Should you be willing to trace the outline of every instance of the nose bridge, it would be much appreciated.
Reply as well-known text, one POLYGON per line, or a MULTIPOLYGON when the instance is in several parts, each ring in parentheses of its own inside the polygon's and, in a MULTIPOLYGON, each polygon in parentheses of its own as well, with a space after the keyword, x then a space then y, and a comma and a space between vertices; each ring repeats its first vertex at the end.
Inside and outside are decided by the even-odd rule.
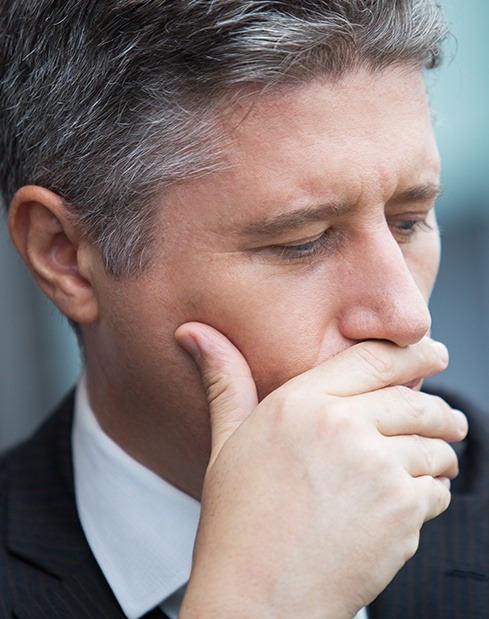
POLYGON ((355 257, 351 265, 353 278, 349 287, 349 296, 342 318, 343 335, 353 340, 376 339, 386 339, 403 346, 415 343, 425 336, 430 328, 431 320, 427 304, 410 270, 400 247, 391 234, 372 239, 363 245, 362 249, 355 257))

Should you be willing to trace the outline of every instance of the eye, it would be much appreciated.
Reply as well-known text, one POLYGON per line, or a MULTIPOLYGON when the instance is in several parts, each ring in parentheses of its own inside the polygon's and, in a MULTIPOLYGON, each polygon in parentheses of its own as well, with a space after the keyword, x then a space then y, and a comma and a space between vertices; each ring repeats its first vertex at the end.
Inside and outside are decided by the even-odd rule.
POLYGON ((313 257, 327 250, 331 250, 333 241, 331 231, 329 228, 319 236, 311 240, 295 244, 271 246, 271 249, 279 254, 281 258, 292 260, 299 260, 313 257))
POLYGON ((411 240, 418 232, 425 231, 430 232, 438 230, 436 224, 427 221, 428 214, 424 218, 418 219, 403 220, 395 222, 389 224, 394 236, 396 237, 399 242, 405 242, 411 240))

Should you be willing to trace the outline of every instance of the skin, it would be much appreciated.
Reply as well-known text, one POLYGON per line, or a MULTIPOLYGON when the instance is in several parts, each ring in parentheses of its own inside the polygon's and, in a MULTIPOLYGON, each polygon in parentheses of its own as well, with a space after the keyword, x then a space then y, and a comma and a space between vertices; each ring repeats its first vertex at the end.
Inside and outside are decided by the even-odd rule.
POLYGON ((430 322, 427 303, 438 269, 439 241, 433 210, 434 198, 406 201, 396 198, 414 187, 427 186, 432 195, 439 183, 439 163, 422 79, 418 72, 391 70, 378 77, 364 71, 347 76, 337 85, 315 83, 279 97, 262 100, 244 121, 240 109, 228 122, 232 142, 229 171, 181 186, 162 198, 161 238, 152 267, 140 279, 123 282, 110 280, 96 262, 93 280, 100 316, 84 329, 91 400, 105 430, 139 460, 195 496, 199 495, 208 452, 207 402, 194 368, 172 337, 180 324, 196 320, 215 327, 235 344, 250 364, 260 399, 291 378, 364 339, 390 340, 401 347, 415 343, 428 333, 430 322), (306 209, 305 222, 273 234, 246 233, 248 227, 262 228, 263 222, 298 210, 306 209), (309 243, 324 233, 330 237, 322 249, 309 258, 293 258, 282 247, 309 243), (336 218, 327 212, 317 221, 306 220, 331 203, 345 204, 345 212, 336 218), (188 471, 172 465, 181 460, 172 447, 183 445, 189 453, 188 471), (424 224, 428 225, 411 233, 401 229, 424 224), (162 443, 167 459, 162 461, 162 443))
POLYGON ((427 305, 439 264, 439 239, 433 208, 439 189, 439 162, 422 75, 408 66, 375 73, 360 68, 334 83, 318 81, 258 98, 252 110, 236 106, 224 120, 229 140, 226 169, 206 178, 181 184, 154 199, 161 212, 153 263, 140 278, 118 281, 108 278, 97 252, 68 217, 60 198, 43 187, 20 188, 11 204, 9 221, 12 237, 41 288, 67 316, 81 324, 90 402, 104 430, 132 456, 189 494, 203 499, 191 578, 180 617, 263 616, 351 617, 375 597, 416 550, 421 524, 445 510, 450 500, 448 479, 457 475, 457 460, 448 442, 461 440, 467 432, 466 419, 439 399, 418 392, 422 379, 447 367, 447 350, 429 339, 430 318, 427 305))

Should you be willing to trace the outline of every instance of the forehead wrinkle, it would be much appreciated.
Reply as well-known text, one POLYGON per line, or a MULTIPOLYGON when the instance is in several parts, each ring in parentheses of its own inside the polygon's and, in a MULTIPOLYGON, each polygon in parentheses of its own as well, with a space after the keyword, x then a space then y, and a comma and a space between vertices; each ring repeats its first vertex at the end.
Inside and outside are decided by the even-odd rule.
MULTIPOLYGON (((263 236, 274 236, 310 223, 323 221, 343 215, 353 208, 352 204, 345 202, 334 202, 314 207, 304 207, 296 210, 267 217, 251 222, 240 228, 240 232, 246 235, 263 236)), ((410 202, 434 200, 443 195, 443 187, 438 184, 428 183, 411 187, 395 195, 391 201, 400 202, 410 202)))

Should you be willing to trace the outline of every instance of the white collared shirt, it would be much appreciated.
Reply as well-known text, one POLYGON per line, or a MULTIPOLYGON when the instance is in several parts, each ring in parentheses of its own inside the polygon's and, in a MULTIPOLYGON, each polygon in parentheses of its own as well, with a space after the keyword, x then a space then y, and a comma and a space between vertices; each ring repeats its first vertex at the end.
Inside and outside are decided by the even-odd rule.
MULTIPOLYGON (((91 549, 118 602, 129 619, 138 619, 158 605, 172 619, 177 619, 186 584, 190 575, 193 547, 200 515, 200 503, 174 487, 130 457, 102 430, 89 404, 85 378, 81 377, 76 394, 73 434, 73 451, 75 494, 81 524, 91 549)), ((367 619, 364 608, 354 619, 367 619)))
POLYGON ((94 556, 120 605, 129 619, 137 619, 159 604, 164 612, 173 619, 177 616, 180 599, 170 596, 187 583, 190 574, 193 546, 200 514, 200 503, 174 487, 133 459, 103 432, 90 407, 84 377, 77 388, 73 434, 73 451, 75 492, 79 517, 86 537, 94 556))

